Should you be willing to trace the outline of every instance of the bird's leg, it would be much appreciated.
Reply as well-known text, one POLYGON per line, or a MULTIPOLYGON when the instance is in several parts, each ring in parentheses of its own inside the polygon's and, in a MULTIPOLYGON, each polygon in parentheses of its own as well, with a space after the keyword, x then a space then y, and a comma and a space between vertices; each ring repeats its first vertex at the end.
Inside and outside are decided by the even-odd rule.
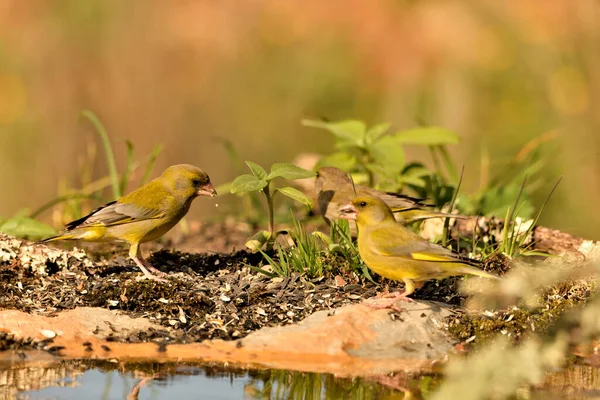
POLYGON ((168 281, 155 275, 151 273, 148 269, 151 269, 160 274, 158 275, 165 275, 165 274, 153 267, 143 258, 139 249, 139 244, 133 244, 130 249, 129 254, 130 256, 143 273, 144 275, 143 279, 149 279, 154 280, 158 282, 166 282, 168 281))
POLYGON ((387 279, 385 279, 386 284, 385 285, 382 292, 376 296, 379 298, 386 298, 393 297, 393 294, 390 294, 389 289, 389 284, 387 279))
POLYGON ((162 276, 168 276, 168 274, 159 270, 153 266, 146 260, 141 256, 141 252, 140 250, 138 257, 140 260, 149 271, 157 275, 162 276))
POLYGON ((381 296, 390 299, 384 302, 372 303, 365 303, 368 307, 376 309, 385 309, 390 308, 397 311, 404 311, 401 307, 394 305, 399 300, 410 302, 414 302, 415 301, 407 296, 411 295, 417 288, 423 287, 423 282, 415 282, 409 279, 403 279, 405 286, 405 290, 401 292, 400 291, 386 294, 381 296))

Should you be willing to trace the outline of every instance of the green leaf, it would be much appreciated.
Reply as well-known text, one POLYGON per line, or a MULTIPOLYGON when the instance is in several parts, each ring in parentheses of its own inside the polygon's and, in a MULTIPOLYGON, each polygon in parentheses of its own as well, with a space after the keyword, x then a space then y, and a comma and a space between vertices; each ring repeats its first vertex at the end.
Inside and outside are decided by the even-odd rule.
POLYGON ((339 139, 335 141, 334 146, 335 150, 338 151, 359 154, 364 151, 364 147, 353 142, 348 140, 343 139, 339 139))
POLYGON ((401 170, 405 164, 405 160, 404 151, 402 147, 402 142, 398 140, 395 136, 385 136, 373 144, 371 148, 372 157, 377 163, 393 171, 396 170, 401 170))
POLYGON ((231 193, 249 192, 258 191, 262 189, 267 186, 268 182, 265 180, 261 180, 252 175, 248 174, 244 174, 239 176, 232 182, 231 189, 231 193))
POLYGON ((364 122, 357 120, 346 120, 335 122, 326 122, 314 120, 308 120, 306 119, 301 121, 304 126, 320 128, 324 129, 328 131, 338 138, 347 140, 359 146, 364 147, 364 143, 366 128, 364 122))
POLYGON ((326 166, 331 166, 336 167, 344 171, 348 171, 353 169, 357 164, 357 158, 353 155, 346 152, 337 152, 331 154, 324 157, 318 161, 316 167, 319 168, 326 166))
POLYGON ((246 164, 249 168, 254 176, 260 180, 263 180, 267 178, 267 174, 265 170, 259 165, 255 163, 249 161, 245 161, 246 164))
POLYGON ((422 188, 425 187, 426 183, 425 179, 424 179, 420 177, 412 176, 401 176, 399 181, 403 184, 411 185, 422 188))
POLYGON ((271 166, 271 170, 269 174, 266 178, 268 181, 277 177, 282 177, 286 179, 293 180, 313 177, 317 174, 313 171, 302 168, 292 164, 284 163, 276 163, 271 166))
POLYGON ((273 238, 270 232, 266 230, 261 230, 252 236, 245 244, 246 247, 252 251, 257 252, 255 251, 260 251, 261 248, 273 238))
POLYGON ((405 167, 401 174, 398 178, 399 182, 403 184, 411 185, 422 188, 426 187, 426 182, 425 178, 430 174, 430 171, 425 168, 422 164, 413 162, 405 167))
POLYGON ((39 239, 54 235, 56 232, 53 228, 43 223, 31 218, 24 216, 15 216, 17 217, 10 218, 4 221, 0 226, 0 231, 13 236, 21 238, 39 239))
POLYGON ((366 136, 366 140, 367 144, 371 144, 375 142, 389 130, 391 126, 391 124, 387 123, 382 123, 374 126, 367 131, 366 136))
POLYGON ((391 135, 397 139, 399 143, 406 144, 431 145, 458 144, 460 139, 458 135, 452 131, 441 127, 422 127, 398 132, 391 135))
POLYGON ((277 188, 276 191, 281 193, 288 197, 289 197, 306 205, 307 207, 312 208, 314 204, 312 199, 300 191, 294 188, 290 187, 285 187, 281 188, 277 188))

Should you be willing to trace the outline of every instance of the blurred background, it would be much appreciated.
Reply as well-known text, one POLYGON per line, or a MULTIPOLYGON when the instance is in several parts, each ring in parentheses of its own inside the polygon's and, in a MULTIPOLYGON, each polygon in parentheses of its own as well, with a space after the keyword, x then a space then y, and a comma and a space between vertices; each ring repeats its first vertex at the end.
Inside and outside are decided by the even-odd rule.
MULTIPOLYGON (((25 207, 33 209, 57 196, 61 187, 79 187, 83 168, 90 163, 95 167, 86 173, 98 178, 108 173, 99 139, 89 122, 78 117, 83 108, 91 110, 102 120, 113 142, 119 168, 127 162, 125 140, 130 140, 140 161, 158 144, 164 145, 153 174, 174 163, 193 163, 205 169, 217 185, 239 174, 218 138, 230 140, 243 158, 263 164, 292 161, 300 152, 331 153, 334 139, 323 131, 302 127, 301 118, 361 119, 369 123, 390 122, 396 130, 410 128, 420 124, 439 125, 456 131, 462 144, 449 147, 457 166, 465 166, 464 192, 474 191, 480 186, 482 162, 493 169, 504 159, 512 158, 528 143, 548 142, 543 146, 544 184, 535 194, 535 204, 541 205, 557 178, 564 178, 543 215, 541 224, 590 238, 599 238, 600 164, 600 115, 593 107, 600 93, 600 3, 592 0, 511 1, 479 0, 464 1, 436 0, 306 0, 301 3, 276 0, 205 0, 166 2, 103 0, 3 0, 0 7, 0 216, 10 216, 25 207)), ((191 208, 192 219, 214 211, 213 201, 205 200, 191 208)), ((420 149, 408 150, 409 159, 428 160, 428 153, 420 149)), ((48 212, 41 219, 52 220, 48 212)))

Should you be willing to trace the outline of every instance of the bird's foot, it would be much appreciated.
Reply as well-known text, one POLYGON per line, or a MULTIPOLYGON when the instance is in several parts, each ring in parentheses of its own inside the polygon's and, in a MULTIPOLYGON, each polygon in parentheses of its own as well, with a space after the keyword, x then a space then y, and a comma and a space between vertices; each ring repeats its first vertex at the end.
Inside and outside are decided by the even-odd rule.
POLYGON ((167 280, 159 277, 167 277, 168 275, 152 266, 152 265, 142 258, 131 255, 131 257, 142 272, 143 272, 144 276, 142 277, 136 278, 136 280, 150 279, 159 282, 167 282, 167 280))
POLYGON ((415 301, 411 298, 407 297, 409 295, 404 291, 400 291, 396 292, 385 292, 378 295, 377 294, 377 298, 390 298, 395 300, 393 301, 400 300, 401 300, 409 302, 413 302, 415 301))
POLYGON ((143 263, 143 264, 149 272, 153 275, 157 275, 161 277, 168 277, 168 274, 164 272, 160 271, 160 270, 153 266, 148 262, 144 260, 143 263))
POLYGON ((396 311, 401 312, 405 310, 401 307, 396 305, 396 302, 399 301, 413 302, 415 301, 407 296, 406 292, 395 292, 391 293, 385 293, 377 297, 390 299, 385 301, 378 301, 375 303, 365 302, 365 305, 371 308, 376 309, 392 309, 396 311))

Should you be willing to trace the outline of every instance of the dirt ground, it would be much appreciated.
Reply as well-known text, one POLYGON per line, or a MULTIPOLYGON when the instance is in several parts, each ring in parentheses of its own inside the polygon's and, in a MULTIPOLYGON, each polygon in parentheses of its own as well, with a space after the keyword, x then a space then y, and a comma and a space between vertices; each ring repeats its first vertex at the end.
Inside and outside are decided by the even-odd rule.
MULTIPOLYGON (((84 306, 120 310, 133 317, 144 317, 162 327, 125 336, 120 332, 109 335, 108 340, 136 343, 150 341, 172 343, 187 343, 216 338, 227 340, 243 338, 249 333, 266 326, 276 326, 294 323, 319 310, 326 310, 367 299, 386 289, 392 291, 401 289, 401 284, 376 279, 377 285, 347 270, 344 259, 333 257, 328 260, 333 268, 324 277, 313 280, 296 274, 289 277, 271 278, 255 270, 262 265, 262 256, 240 250, 252 231, 246 224, 227 223, 196 225, 191 235, 158 244, 146 244, 144 250, 152 264, 170 276, 168 284, 139 279, 141 273, 128 258, 126 246, 85 244, 91 262, 80 249, 75 253, 71 244, 49 247, 0 236, 0 275, 0 309, 14 309, 50 317, 63 310, 84 306), (37 265, 29 260, 39 258, 37 265)), ((457 291, 457 283, 463 278, 453 278, 440 281, 430 281, 413 296, 416 300, 424 299, 459 305, 463 300, 457 291)), ((0 334, 0 350, 33 344, 29 342, 17 342, 10 335, 0 334)), ((487 268, 497 273, 505 269, 504 260, 491 260, 487 268)))

